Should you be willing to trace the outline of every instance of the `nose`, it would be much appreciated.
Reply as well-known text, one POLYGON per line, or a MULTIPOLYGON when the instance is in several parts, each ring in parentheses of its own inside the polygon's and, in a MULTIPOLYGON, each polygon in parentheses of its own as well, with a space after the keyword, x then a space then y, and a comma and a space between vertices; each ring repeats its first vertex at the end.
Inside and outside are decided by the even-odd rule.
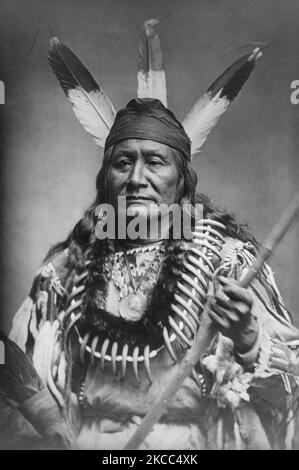
POLYGON ((128 179, 127 182, 128 189, 133 189, 142 187, 146 187, 148 184, 146 177, 146 173, 145 175, 146 169, 144 163, 140 160, 138 159, 133 166, 128 179))

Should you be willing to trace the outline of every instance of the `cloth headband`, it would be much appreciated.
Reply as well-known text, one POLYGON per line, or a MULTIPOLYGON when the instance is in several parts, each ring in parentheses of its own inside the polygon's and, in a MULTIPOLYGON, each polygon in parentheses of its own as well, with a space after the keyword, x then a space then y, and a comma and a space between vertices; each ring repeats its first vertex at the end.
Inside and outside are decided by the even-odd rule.
POLYGON ((118 112, 109 134, 106 140, 105 147, 105 151, 113 145, 128 139, 139 139, 152 140, 169 146, 180 152, 188 160, 190 160, 191 147, 189 139, 183 127, 172 112, 163 105, 160 100, 156 99, 145 98, 143 99, 134 99, 130 101, 126 107, 118 112))

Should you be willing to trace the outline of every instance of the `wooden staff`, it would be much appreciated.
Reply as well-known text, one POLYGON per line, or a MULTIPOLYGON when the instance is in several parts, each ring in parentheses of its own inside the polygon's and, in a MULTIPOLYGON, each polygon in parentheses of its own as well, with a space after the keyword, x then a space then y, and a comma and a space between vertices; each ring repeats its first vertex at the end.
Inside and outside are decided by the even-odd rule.
MULTIPOLYGON (((201 319, 201 324, 197 336, 193 345, 182 360, 178 370, 150 410, 146 415, 137 430, 130 439, 124 449, 127 450, 133 450, 138 449, 155 424, 161 417, 171 402, 176 393, 183 383, 185 379, 189 376, 196 365, 213 339, 218 330, 214 326, 208 315, 211 297, 210 291, 208 297, 201 319)), ((268 260, 283 237, 287 232, 299 213, 299 192, 298 192, 285 211, 263 244, 257 257, 248 270, 246 274, 239 283, 241 287, 247 288, 258 274, 264 263, 268 260)))

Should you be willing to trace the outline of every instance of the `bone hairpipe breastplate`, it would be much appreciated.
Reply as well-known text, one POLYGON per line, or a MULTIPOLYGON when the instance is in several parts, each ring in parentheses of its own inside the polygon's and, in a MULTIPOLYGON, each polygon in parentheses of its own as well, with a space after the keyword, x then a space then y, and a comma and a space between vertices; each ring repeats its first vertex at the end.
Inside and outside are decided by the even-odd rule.
POLYGON ((89 361, 93 364, 99 362, 102 369, 108 368, 121 377, 125 377, 128 366, 132 367, 136 380, 139 380, 138 369, 144 367, 149 381, 152 381, 151 370, 151 363, 162 350, 166 350, 175 363, 178 359, 176 352, 178 343, 181 349, 188 349, 192 344, 200 322, 200 318, 206 299, 209 284, 213 277, 216 268, 221 258, 219 254, 225 241, 219 230, 224 231, 226 226, 213 220, 201 219, 196 224, 192 241, 188 243, 188 252, 184 261, 183 270, 177 282, 172 302, 169 306, 168 323, 162 327, 163 340, 160 347, 154 348, 149 344, 142 348, 137 344, 132 348, 126 343, 120 344, 116 337, 114 341, 88 332, 82 335, 77 327, 77 323, 81 316, 81 309, 85 288, 84 282, 88 273, 88 260, 86 264, 87 270, 75 278, 73 289, 70 295, 70 304, 65 313, 64 320, 66 327, 66 341, 70 332, 74 330, 80 345, 80 358, 82 362, 89 361))

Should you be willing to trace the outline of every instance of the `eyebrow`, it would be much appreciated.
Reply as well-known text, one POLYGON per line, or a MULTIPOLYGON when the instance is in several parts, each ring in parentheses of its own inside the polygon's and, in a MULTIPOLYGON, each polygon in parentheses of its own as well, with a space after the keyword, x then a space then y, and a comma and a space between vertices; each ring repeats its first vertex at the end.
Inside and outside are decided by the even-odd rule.
MULTIPOLYGON (((156 156, 164 160, 168 160, 168 156, 164 154, 163 154, 157 149, 152 148, 154 149, 146 149, 142 150, 142 152, 143 156, 147 157, 152 156, 156 156)), ((137 152, 133 149, 119 149, 114 153, 113 158, 114 159, 115 159, 121 156, 136 156, 137 152)))
POLYGON ((142 154, 145 156, 157 156, 163 159, 167 158, 167 156, 166 155, 161 153, 158 149, 145 149, 147 150, 142 150, 142 154))
POLYGON ((113 153, 111 161, 113 162, 114 161, 120 157, 126 156, 124 157, 130 157, 135 156, 133 151, 132 153, 132 151, 128 149, 123 149, 125 150, 118 150, 114 153, 113 153))
POLYGON ((113 155, 117 156, 122 155, 129 155, 135 153, 135 151, 134 150, 126 149, 118 149, 120 150, 116 150, 113 155))

